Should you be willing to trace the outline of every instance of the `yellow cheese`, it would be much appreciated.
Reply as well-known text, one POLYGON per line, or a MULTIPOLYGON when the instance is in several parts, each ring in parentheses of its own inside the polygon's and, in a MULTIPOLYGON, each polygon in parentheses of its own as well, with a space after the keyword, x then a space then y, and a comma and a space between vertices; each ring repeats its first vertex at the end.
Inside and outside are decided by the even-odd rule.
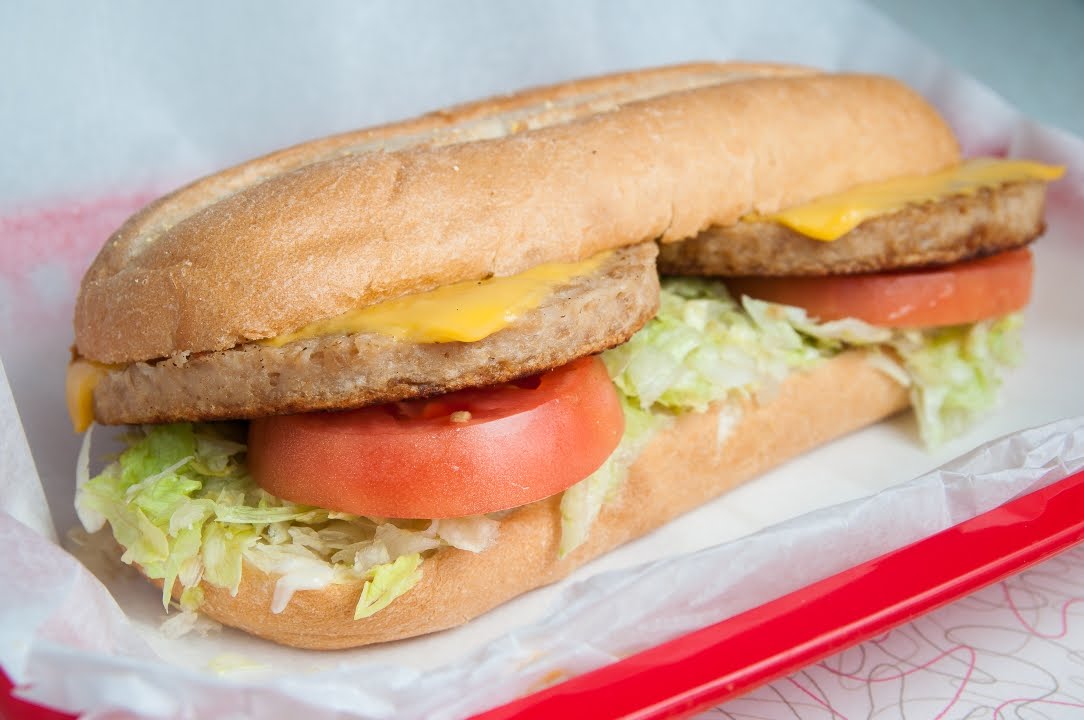
POLYGON ((93 393, 100 380, 112 367, 80 358, 75 358, 69 364, 66 375, 66 400, 70 418, 75 432, 80 433, 85 432, 90 425, 94 418, 93 407, 93 393))
POLYGON ((536 307, 558 286, 598 268, 610 253, 603 253, 581 262, 543 264, 514 276, 463 282, 353 310, 339 316, 311 323, 293 332, 260 341, 265 345, 277 346, 303 339, 333 335, 366 332, 386 334, 401 340, 422 343, 457 342, 474 342, 493 334, 512 323, 524 313, 536 307))
POLYGON ((1028 161, 984 158, 968 161, 949 169, 925 176, 907 176, 859 186, 772 214, 747 216, 747 220, 777 222, 811 238, 827 241, 836 240, 867 219, 898 211, 909 205, 942 200, 950 196, 971 195, 982 189, 1009 183, 1034 180, 1053 181, 1064 175, 1065 168, 1028 161))
MULTIPOLYGON (((557 287, 576 277, 596 270, 611 253, 605 252, 581 262, 543 264, 518 275, 477 281, 462 282, 352 311, 338 317, 312 323, 294 332, 262 341, 266 345, 279 346, 299 339, 357 332, 376 332, 415 342, 473 342, 488 336, 509 325, 525 312, 536 307, 557 287)), ((66 398, 69 413, 75 432, 84 432, 94 419, 93 393, 101 379, 109 372, 124 367, 107 365, 76 357, 68 366, 66 378, 66 398)))

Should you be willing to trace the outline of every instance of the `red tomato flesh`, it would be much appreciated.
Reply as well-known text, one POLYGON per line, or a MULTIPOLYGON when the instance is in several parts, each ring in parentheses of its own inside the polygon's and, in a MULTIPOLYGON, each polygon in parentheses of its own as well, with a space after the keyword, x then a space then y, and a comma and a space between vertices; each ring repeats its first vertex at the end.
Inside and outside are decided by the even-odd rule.
POLYGON ((625 426, 618 396, 601 361, 591 356, 525 380, 493 388, 469 389, 426 400, 414 400, 349 411, 278 416, 254 420, 250 423, 248 462, 254 480, 268 492, 293 502, 362 515, 396 518, 444 518, 498 511, 522 505, 559 493, 597 470, 618 445, 625 426))
POLYGON ((851 317, 884 327, 929 327, 969 323, 1007 314, 1023 308, 1029 302, 1033 273, 1032 255, 1028 249, 1019 249, 943 267, 882 273, 817 277, 729 278, 725 284, 736 297, 741 295, 804 308, 812 318, 827 321, 851 317))

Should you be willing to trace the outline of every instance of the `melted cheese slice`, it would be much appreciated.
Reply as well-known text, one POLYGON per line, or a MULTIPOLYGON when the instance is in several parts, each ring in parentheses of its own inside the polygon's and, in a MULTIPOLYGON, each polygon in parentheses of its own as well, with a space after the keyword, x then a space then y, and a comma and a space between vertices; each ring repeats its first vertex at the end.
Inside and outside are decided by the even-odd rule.
MULTIPOLYGON (((351 311, 340 316, 312 323, 290 333, 259 342, 276 347, 297 340, 339 334, 374 332, 413 342, 473 342, 484 338, 508 326, 524 313, 539 306, 553 290, 574 278, 595 271, 612 253, 603 252, 581 262, 544 264, 514 276, 462 282, 351 311)), ((124 369, 76 357, 69 365, 66 378, 66 397, 70 418, 76 432, 84 432, 93 420, 93 392, 108 371, 124 369)))
POLYGON ((953 196, 972 195, 983 189, 1016 182, 1040 180, 1050 182, 1064 175, 1065 168, 1020 160, 1002 160, 985 158, 968 161, 949 169, 925 176, 910 176, 862 185, 769 215, 750 215, 745 220, 777 222, 809 237, 825 241, 836 240, 867 219, 896 212, 909 205, 939 201, 953 196))
POLYGON ((339 316, 312 323, 292 332, 259 342, 278 347, 298 340, 340 334, 371 332, 388 335, 400 340, 421 343, 476 342, 506 327, 526 312, 537 307, 557 287, 598 268, 611 253, 605 252, 580 262, 543 264, 513 276, 455 283, 426 292, 407 296, 350 311, 339 316))
POLYGON ((93 394, 94 390, 102 378, 112 367, 80 358, 76 358, 71 361, 67 369, 65 387, 67 407, 74 430, 78 433, 86 432, 94 418, 93 407, 93 394))

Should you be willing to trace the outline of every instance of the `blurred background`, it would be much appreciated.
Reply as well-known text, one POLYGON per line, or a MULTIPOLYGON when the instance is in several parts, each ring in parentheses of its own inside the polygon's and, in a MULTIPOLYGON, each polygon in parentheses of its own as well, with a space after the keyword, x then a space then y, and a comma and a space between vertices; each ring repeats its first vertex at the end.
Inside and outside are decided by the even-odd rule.
POLYGON ((949 62, 991 87, 1026 113, 1047 124, 1054 125, 1084 138, 1084 0, 925 0, 870 0, 871 4, 881 10, 940 54, 949 62))

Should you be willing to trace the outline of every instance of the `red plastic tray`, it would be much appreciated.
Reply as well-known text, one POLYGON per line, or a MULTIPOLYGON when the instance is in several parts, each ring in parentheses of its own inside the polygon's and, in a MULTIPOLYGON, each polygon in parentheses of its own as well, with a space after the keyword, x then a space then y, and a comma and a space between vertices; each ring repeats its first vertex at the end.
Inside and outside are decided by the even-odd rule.
POLYGON ((922 540, 859 565, 736 616, 475 716, 474 720, 574 717, 647 719, 683 717, 716 705, 877 635, 1048 558, 1084 540, 1084 475, 1083 471, 922 540))
MULTIPOLYGON (((686 716, 739 695, 874 636, 1015 573, 1084 541, 1084 476, 1081 472, 936 534, 808 586, 736 616, 475 716, 475 720, 575 717, 643 719, 686 716)), ((0 672, 0 718, 55 720, 71 717, 11 699, 8 680, 0 672)))

